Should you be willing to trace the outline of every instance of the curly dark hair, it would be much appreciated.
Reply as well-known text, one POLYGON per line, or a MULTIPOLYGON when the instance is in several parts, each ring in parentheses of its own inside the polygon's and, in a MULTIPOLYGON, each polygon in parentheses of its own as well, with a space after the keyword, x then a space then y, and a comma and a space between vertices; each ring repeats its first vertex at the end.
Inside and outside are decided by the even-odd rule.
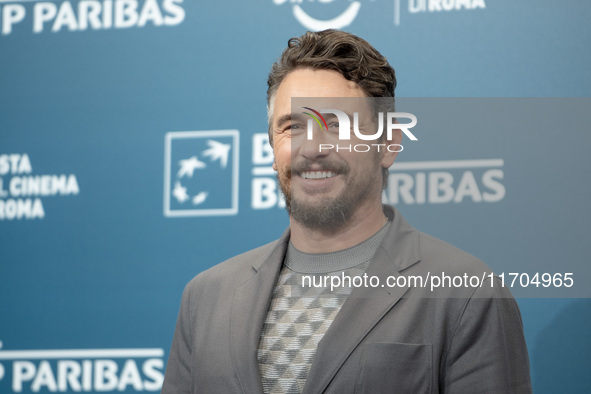
MULTIPOLYGON (((267 97, 269 128, 269 140, 272 146, 272 120, 275 95, 279 86, 286 76, 297 69, 330 70, 337 71, 345 78, 358 84, 368 97, 389 97, 393 99, 396 85, 395 71, 384 57, 364 39, 347 32, 330 29, 318 32, 306 32, 303 36, 291 38, 288 42, 288 46, 283 52, 280 58, 273 64, 267 80, 267 97)), ((384 188, 387 181, 388 170, 384 168, 384 188)))

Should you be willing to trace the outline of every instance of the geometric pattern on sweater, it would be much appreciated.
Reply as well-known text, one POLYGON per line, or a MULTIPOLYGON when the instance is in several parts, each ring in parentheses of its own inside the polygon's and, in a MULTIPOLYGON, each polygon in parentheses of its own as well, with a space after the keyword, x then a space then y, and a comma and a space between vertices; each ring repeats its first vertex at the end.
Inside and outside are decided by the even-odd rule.
MULTIPOLYGON (((268 313, 263 326, 257 355, 264 393, 301 393, 304 386, 317 350, 318 344, 331 325, 352 290, 352 287, 326 288, 302 287, 302 274, 293 271, 284 264, 274 291, 268 313)), ((366 261, 357 266, 344 270, 327 273, 320 275, 363 275, 370 262, 366 261)))

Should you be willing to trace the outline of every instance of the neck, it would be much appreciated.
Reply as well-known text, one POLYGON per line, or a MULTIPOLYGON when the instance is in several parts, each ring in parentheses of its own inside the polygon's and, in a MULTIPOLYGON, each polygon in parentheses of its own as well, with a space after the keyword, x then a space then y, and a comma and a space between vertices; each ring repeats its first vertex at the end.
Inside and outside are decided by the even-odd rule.
POLYGON ((375 200, 359 207, 344 226, 334 230, 316 229, 312 229, 305 227, 290 217, 291 237, 292 244, 300 251, 307 253, 328 253, 346 249, 355 246, 369 238, 382 228, 387 220, 383 212, 382 205, 380 200, 375 200))

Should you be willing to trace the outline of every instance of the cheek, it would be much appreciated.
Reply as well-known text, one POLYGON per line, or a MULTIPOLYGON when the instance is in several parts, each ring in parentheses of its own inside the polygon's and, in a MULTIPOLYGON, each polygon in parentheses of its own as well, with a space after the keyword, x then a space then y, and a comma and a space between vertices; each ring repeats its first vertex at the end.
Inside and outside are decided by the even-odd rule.
POLYGON ((348 163, 351 169, 351 173, 357 174, 355 176, 363 177, 367 179, 371 179, 375 173, 379 173, 381 177, 381 163, 382 155, 377 152, 367 152, 365 153, 358 153, 354 155, 354 157, 349 158, 348 163))
POLYGON ((290 163, 291 159, 291 149, 289 144, 284 143, 280 143, 275 145, 274 154, 275 159, 275 163, 279 166, 283 166, 290 163))
POLYGON ((274 159, 273 166, 274 170, 278 172, 279 175, 283 175, 287 172, 291 170, 291 156, 289 151, 284 150, 280 149, 276 149, 274 152, 274 159))

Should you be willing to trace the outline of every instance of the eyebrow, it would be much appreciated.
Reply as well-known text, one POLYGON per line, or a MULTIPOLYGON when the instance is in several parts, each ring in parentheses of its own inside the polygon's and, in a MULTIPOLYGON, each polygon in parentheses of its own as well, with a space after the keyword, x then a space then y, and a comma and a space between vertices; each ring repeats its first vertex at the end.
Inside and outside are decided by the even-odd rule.
POLYGON ((291 114, 285 114, 280 117, 279 117, 275 123, 275 127, 279 127, 285 123, 290 122, 292 118, 291 114))
POLYGON ((303 115, 299 114, 293 114, 289 113, 283 115, 279 117, 275 123, 275 127, 280 127, 284 124, 292 121, 293 120, 300 121, 304 119, 305 118, 303 115))

